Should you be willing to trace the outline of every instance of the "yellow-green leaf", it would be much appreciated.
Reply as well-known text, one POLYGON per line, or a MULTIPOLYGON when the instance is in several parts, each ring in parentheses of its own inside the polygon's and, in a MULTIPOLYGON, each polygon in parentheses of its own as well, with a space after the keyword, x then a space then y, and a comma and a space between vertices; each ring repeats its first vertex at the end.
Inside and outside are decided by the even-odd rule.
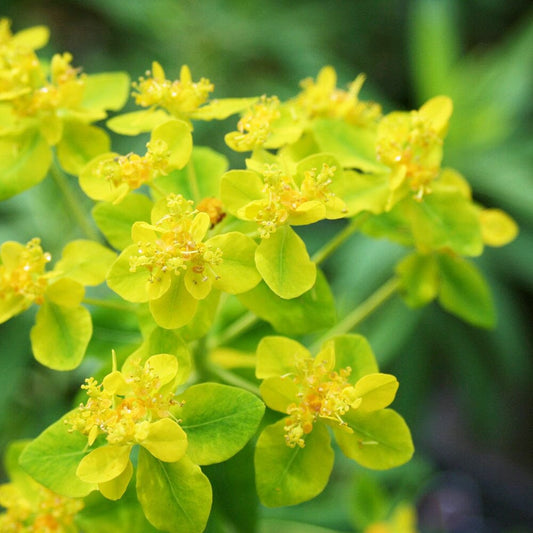
POLYGON ((177 422, 168 418, 163 418, 150 424, 147 438, 140 442, 142 446, 158 459, 165 462, 175 462, 181 460, 187 449, 188 443, 186 434, 177 422))
POLYGON ((139 452, 139 457, 137 471, 137 495, 145 515, 149 522, 157 528, 170 533, 200 533, 204 531, 211 510, 212 498, 212 490, 208 479, 196 465, 185 455, 179 462, 167 463, 160 461, 142 448, 139 452))
POLYGON ((57 370, 70 370, 76 368, 82 361, 92 334, 92 324, 90 312, 82 306, 72 308, 45 301, 37 313, 35 324, 30 333, 32 348, 36 360, 47 367, 57 370))
POLYGON ((63 276, 69 278, 86 286, 90 286, 97 285, 103 282, 110 267, 116 258, 116 254, 108 248, 95 241, 83 240, 76 240, 68 243, 63 250, 61 259, 55 265, 54 271, 63 276))
POLYGON ((292 448, 287 446, 284 435, 285 418, 265 428, 257 441, 254 461, 256 474, 256 484, 257 492, 262 503, 268 507, 277 507, 297 504, 312 499, 323 491, 328 482, 334 460, 334 453, 330 444, 330 437, 326 427, 321 424, 316 424, 311 432, 304 437, 305 443, 304 449, 298 446, 292 448))
POLYGON ((316 278, 316 267, 309 257, 305 244, 290 226, 282 226, 268 238, 263 239, 257 248, 255 254, 256 265, 259 272, 268 286, 279 296, 286 299, 298 297, 308 290, 314 285, 316 278))
POLYGON ((310 357, 309 351, 300 343, 288 337, 274 336, 266 336, 261 339, 257 348, 257 353, 256 376, 260 379, 264 379, 272 377, 277 377, 293 373, 295 369, 297 361, 310 357))
POLYGON ((409 461, 414 453, 414 449, 409 429, 403 418, 397 413, 390 409, 384 409, 367 413, 351 410, 343 417, 353 431, 352 434, 341 428, 333 428, 338 445, 346 456, 356 461, 363 466, 378 470, 393 468, 409 461))
POLYGON ((181 421, 181 425, 186 433, 189 444, 187 454, 196 464, 205 465, 225 461, 237 453, 253 436, 262 418, 264 411, 264 404, 253 394, 242 389, 214 383, 204 383, 190 387, 178 398, 179 402, 184 402, 182 408, 176 408, 175 413, 181 421))

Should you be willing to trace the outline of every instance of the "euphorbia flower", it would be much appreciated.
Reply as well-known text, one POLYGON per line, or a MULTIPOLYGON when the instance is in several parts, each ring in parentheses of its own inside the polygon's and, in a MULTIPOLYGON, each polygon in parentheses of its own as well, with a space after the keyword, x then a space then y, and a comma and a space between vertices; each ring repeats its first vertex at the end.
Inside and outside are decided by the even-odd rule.
POLYGON ((317 76, 316 81, 311 78, 305 78, 300 84, 303 90, 293 101, 295 105, 303 109, 309 118, 340 118, 351 124, 362 126, 375 126, 381 115, 381 106, 377 103, 358 100, 358 96, 366 77, 361 73, 348 87, 348 91, 336 88, 337 76, 335 70, 330 65, 321 69, 317 76))
POLYGON ((333 467, 334 457, 328 427, 332 431, 340 448, 346 456, 369 468, 384 469, 400 465, 409 460, 413 452, 413 446, 409 430, 401 416, 387 407, 393 400, 399 384, 394 376, 378 372, 376 361, 366 340, 358 335, 343 335, 327 341, 315 357, 297 341, 283 337, 264 337, 258 345, 256 376, 263 380, 259 390, 265 402, 271 409, 286 414, 283 418, 265 428, 257 440, 255 455, 256 485, 261 501, 268 506, 292 505, 311 499, 322 491, 326 485, 333 467))
POLYGON ((104 436, 107 443, 94 449, 82 459, 77 469, 77 475, 83 482, 96 483, 104 496, 110 499, 119 499, 126 489, 132 475, 133 467, 129 457, 133 446, 139 444, 155 457, 163 462, 176 462, 182 458, 187 448, 187 436, 170 412, 170 408, 176 404, 174 397, 178 364, 176 357, 168 354, 158 354, 147 359, 142 368, 138 364, 132 372, 127 373, 116 370, 107 375, 100 384, 93 378, 89 378, 83 386, 89 398, 86 404, 82 404, 66 419, 72 429, 87 435, 89 446, 93 446, 100 435, 104 436))
POLYGON ((36 316, 36 323, 31 333, 32 349, 37 360, 50 368, 65 370, 75 368, 81 361, 92 333, 91 315, 81 304, 83 299, 86 285, 97 285, 103 281, 107 270, 115 257, 115 253, 96 242, 83 240, 73 241, 64 248, 62 257, 56 264, 53 270, 46 271, 46 266, 51 260, 51 255, 43 250, 39 238, 33 238, 25 245, 12 241, 4 242, 0 249, 0 323, 4 322, 35 304, 41 306, 36 316))
POLYGON ((260 236, 266 239, 282 225, 301 225, 310 224, 323 219, 337 219, 346 216, 347 212, 344 201, 336 193, 342 180, 342 169, 332 156, 319 154, 303 159, 293 168, 287 168, 282 161, 269 164, 249 161, 252 168, 248 170, 233 170, 226 173, 223 177, 221 188, 223 201, 229 212, 241 219, 258 222, 260 236))
POLYGON ((448 123, 453 107, 452 101, 447 96, 438 96, 428 101, 418 110, 407 112, 396 111, 388 114, 381 120, 378 126, 376 144, 377 157, 379 161, 391 168, 390 182, 391 194, 389 205, 393 204, 410 192, 420 201, 425 194, 431 193, 431 183, 438 178, 441 168, 443 139, 448 129, 448 123))
POLYGON ((212 222, 209 214, 194 209, 191 201, 186 200, 180 195, 170 194, 157 202, 152 211, 152 223, 136 222, 132 228, 133 244, 125 248, 111 268, 107 280, 110 287, 129 302, 150 302, 150 307, 156 321, 161 326, 173 329, 186 324, 194 315, 198 301, 206 298, 213 288, 235 294, 252 289, 261 279, 254 265, 255 241, 237 231, 206 238, 212 222))

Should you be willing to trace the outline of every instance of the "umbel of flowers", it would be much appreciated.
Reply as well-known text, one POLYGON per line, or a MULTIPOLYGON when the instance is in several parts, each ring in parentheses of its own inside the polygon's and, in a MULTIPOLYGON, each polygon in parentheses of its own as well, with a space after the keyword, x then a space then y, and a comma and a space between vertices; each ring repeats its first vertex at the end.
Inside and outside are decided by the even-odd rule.
MULTIPOLYGON (((12 34, 8 20, 1 20, 0 37, 0 199, 11 198, 50 176, 64 193, 86 238, 65 243, 59 259, 45 251, 51 248, 37 236, 22 244, 10 239, 0 247, 0 324, 36 305, 36 320, 30 334, 33 353, 40 363, 55 370, 72 370, 85 361, 94 374, 86 379, 76 406, 32 441, 12 444, 5 459, 11 482, 0 487, 0 502, 6 509, 0 520, 7 531, 99 531, 98 509, 105 509, 111 520, 146 531, 201 533, 209 520, 220 530, 221 503, 210 518, 216 475, 210 480, 201 468, 235 458, 246 479, 255 484, 260 501, 267 506, 295 505, 317 496, 327 485, 334 463, 333 437, 340 452, 369 469, 389 469, 409 461, 415 448, 403 417, 389 407, 399 389, 395 376, 380 372, 368 341, 352 331, 361 319, 360 307, 339 321, 335 297, 321 266, 355 231, 403 244, 406 252, 394 269, 394 278, 376 292, 371 311, 397 291, 411 308, 437 301, 444 309, 477 326, 493 327, 496 316, 489 287, 473 260, 488 246, 504 246, 518 234, 515 222, 500 209, 486 209, 474 201, 469 183, 458 171, 443 166, 445 138, 454 107, 448 96, 435 96, 416 110, 384 112, 379 104, 359 98, 365 76, 359 75, 344 89, 338 88, 335 70, 329 66, 302 82, 300 91, 284 102, 274 95, 217 99, 210 79, 194 78, 188 66, 181 66, 179 79, 171 80, 157 61, 133 85, 132 98, 141 109, 113 116, 105 125, 117 135, 142 136, 142 153, 112 151, 109 133, 98 123, 123 107, 128 96, 129 76, 123 72, 84 74, 67 52, 44 62, 35 53, 48 42, 48 30, 40 26, 12 34), (139 345, 118 345, 111 360, 91 344, 94 306, 112 308, 118 321, 134 321, 139 345), (194 142, 194 122, 226 119, 236 113, 235 128, 223 135, 228 148, 245 157, 238 168, 229 168, 226 156, 194 142), (300 228, 334 220, 340 232, 311 254, 300 228), (75 200, 77 192, 94 204, 90 212, 75 200), (267 404, 269 420, 260 426, 267 404)), ((237 468, 233 461, 224 465, 230 475, 237 468)))

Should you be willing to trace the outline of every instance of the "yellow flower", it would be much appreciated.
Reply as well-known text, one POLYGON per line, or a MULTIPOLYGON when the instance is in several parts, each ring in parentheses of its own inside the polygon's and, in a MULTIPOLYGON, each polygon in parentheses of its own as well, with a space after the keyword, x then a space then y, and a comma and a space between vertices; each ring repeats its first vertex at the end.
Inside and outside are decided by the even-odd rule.
POLYGON ((237 131, 229 133, 225 136, 225 140, 229 147, 238 152, 250 151, 257 147, 262 146, 267 140, 271 132, 272 123, 280 117, 280 113, 279 109, 280 105, 279 99, 275 96, 269 97, 264 96, 256 103, 242 116, 237 125, 237 131))
POLYGON ((87 404, 82 404, 66 419, 72 431, 78 431, 87 436, 89 446, 93 446, 102 435, 108 443, 94 449, 82 459, 77 469, 77 475, 83 481, 97 484, 103 495, 110 499, 119 499, 126 489, 134 469, 129 458, 132 447, 138 443, 159 460, 167 462, 176 462, 184 455, 187 447, 186 435, 169 411, 175 405, 174 394, 178 369, 177 359, 173 355, 159 354, 150 357, 142 366, 134 365, 131 373, 114 371, 107 375, 100 385, 94 378, 89 378, 82 387, 89 397, 87 404))
POLYGON ((25 310, 33 303, 42 304, 44 300, 44 294, 52 273, 45 273, 46 264, 51 261, 51 255, 43 250, 40 245, 40 239, 34 238, 25 245, 10 241, 3 244, 0 253, 1 260, 0 269, 0 323, 4 322, 13 316, 25 310))
POLYGON ((141 77, 134 87, 137 92, 133 93, 136 103, 143 107, 159 106, 178 118, 186 118, 208 100, 210 93, 214 91, 214 86, 207 78, 202 78, 197 82, 193 82, 190 70, 186 65, 181 67, 180 80, 170 81, 165 78, 165 73, 159 62, 152 62, 152 72, 148 71, 145 77, 141 77))
POLYGON ((63 497, 38 484, 29 478, 24 484, 15 482, 0 485, 0 505, 6 508, 6 512, 0 515, 0 531, 7 533, 73 533, 77 531, 74 521, 75 515, 82 509, 84 505, 82 500, 63 497))
POLYGON ((381 106, 373 102, 364 102, 359 100, 358 96, 366 77, 361 73, 348 87, 348 91, 341 90, 336 87, 337 77, 335 70, 329 65, 321 69, 315 81, 311 78, 304 79, 301 83, 302 91, 294 101, 296 105, 304 109, 311 118, 341 118, 354 125, 367 126, 374 125, 381 116, 381 106))
MULTIPOLYGON (((421 200, 424 195, 431 192, 431 183, 439 176, 441 168, 443 139, 447 131, 449 119, 453 108, 452 102, 447 96, 438 96, 428 101, 418 110, 407 112, 393 112, 385 116, 378 125, 376 144, 377 157, 383 163, 391 168, 390 185, 392 193, 401 196, 404 189, 411 191, 416 199, 421 200)), ((395 197, 392 202, 399 199, 395 197)))

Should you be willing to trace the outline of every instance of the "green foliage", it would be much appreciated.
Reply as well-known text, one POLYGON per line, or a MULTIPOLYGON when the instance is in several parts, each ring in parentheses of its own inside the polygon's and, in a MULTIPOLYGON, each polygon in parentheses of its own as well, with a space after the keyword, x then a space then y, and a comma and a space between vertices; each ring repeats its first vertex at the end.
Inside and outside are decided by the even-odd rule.
MULTIPOLYGON (((453 42, 441 50, 439 63, 418 89, 427 101, 415 110, 383 113, 379 104, 359 98, 365 76, 355 77, 346 90, 338 88, 336 70, 328 66, 301 82, 301 90, 292 97, 211 98, 215 86, 205 77, 195 82, 187 65, 172 82, 157 60, 133 85, 132 97, 141 110, 121 112, 128 95, 129 76, 122 72, 84 74, 72 66, 71 54, 54 55, 49 65, 35 54, 49 39, 43 26, 13 35, 5 19, 0 24, 0 54, 10 54, 10 62, 0 62, 4 84, 0 88, 0 199, 12 198, 42 182, 41 188, 53 179, 85 238, 62 237, 63 252, 51 270, 46 268, 54 255, 44 251, 37 236, 25 244, 7 240, 0 251, 0 322, 4 323, 33 306, 38 308, 30 335, 34 359, 51 370, 76 370, 77 375, 94 374, 81 387, 88 397, 17 452, 7 456, 12 482, 58 493, 67 523, 64 531, 211 531, 255 531, 258 514, 242 520, 224 485, 226 476, 239 492, 246 490, 249 506, 282 507, 302 504, 326 491, 336 460, 352 460, 371 470, 389 470, 408 462, 415 451, 410 429, 401 415, 389 408, 398 390, 398 378, 380 371, 372 349, 363 334, 349 334, 370 314, 391 346, 402 338, 392 308, 376 310, 396 292, 409 307, 421 308, 436 300, 444 310, 478 327, 493 328, 497 316, 489 285, 474 261, 489 247, 502 247, 517 237, 517 223, 502 210, 482 208, 460 172, 444 166, 445 141, 455 101, 439 94, 456 57, 453 42), (356 307, 351 292, 371 293, 363 277, 353 276, 355 260, 343 262, 337 250, 358 230, 370 240, 385 238, 402 250, 372 270, 394 270, 394 277, 356 307), (114 322, 132 324, 136 345, 121 341, 110 325, 110 354, 100 354, 95 307, 112 309, 114 322), (203 123, 230 118, 234 130, 219 136, 233 152, 229 158, 213 147, 197 146, 203 123), (339 228, 327 222, 345 218, 347 225, 324 243, 315 228, 339 228), (125 156, 111 150, 111 140, 128 145, 125 156), (136 152, 147 139, 143 155, 136 152)), ((368 515, 356 514, 356 527, 414 531, 413 511, 409 504, 387 505, 379 488, 366 484, 355 503, 370 501, 368 515)), ((0 486, 0 499, 8 525, 30 493, 0 486)), ((414 26, 436 16, 423 1, 414 26)), ((435 34, 452 35, 450 20, 443 18, 435 34)), ((50 520, 36 511, 25 520, 50 520)), ((414 62, 424 65, 424 54, 419 52, 414 62)), ((510 120, 511 112, 490 116, 510 120)))

